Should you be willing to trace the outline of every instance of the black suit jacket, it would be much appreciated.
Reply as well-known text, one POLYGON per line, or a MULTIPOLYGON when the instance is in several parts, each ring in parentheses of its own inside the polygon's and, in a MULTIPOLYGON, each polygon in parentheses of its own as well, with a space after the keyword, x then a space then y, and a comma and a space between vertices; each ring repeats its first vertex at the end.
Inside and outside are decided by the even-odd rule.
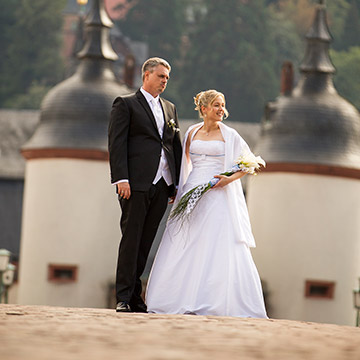
POLYGON ((163 138, 160 137, 154 116, 148 103, 139 89, 135 94, 131 94, 126 96, 116 98, 113 104, 110 118, 108 139, 111 176, 111 182, 113 183, 123 179, 128 179, 132 191, 147 191, 150 187, 154 179, 160 162, 161 150, 164 149, 173 181, 174 185, 178 184, 182 151, 179 132, 177 132, 169 125, 169 121, 173 119, 178 129, 178 120, 175 106, 169 101, 160 98, 160 102, 163 110, 165 122, 164 125, 163 138))

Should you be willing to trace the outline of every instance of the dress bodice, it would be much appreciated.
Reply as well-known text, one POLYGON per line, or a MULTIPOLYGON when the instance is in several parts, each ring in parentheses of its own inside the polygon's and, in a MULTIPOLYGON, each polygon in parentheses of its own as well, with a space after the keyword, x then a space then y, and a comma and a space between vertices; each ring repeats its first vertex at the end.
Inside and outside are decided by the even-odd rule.
POLYGON ((190 145, 189 151, 192 164, 193 168, 202 167, 200 168, 209 167, 215 169, 223 170, 224 159, 225 153, 225 144, 223 141, 215 140, 206 141, 202 140, 193 140, 190 145))
POLYGON ((211 180, 213 176, 222 173, 224 170, 225 148, 225 144, 223 141, 215 140, 203 141, 205 140, 193 140, 190 145, 189 151, 190 157, 192 164, 192 170, 189 176, 188 183, 190 182, 193 185, 198 184, 205 183, 211 180))
POLYGON ((208 141, 196 139, 191 141, 190 148, 190 155, 194 154, 195 155, 194 160, 197 154, 206 155, 210 157, 213 156, 224 156, 225 149, 225 145, 224 141, 218 140, 210 140, 208 141))

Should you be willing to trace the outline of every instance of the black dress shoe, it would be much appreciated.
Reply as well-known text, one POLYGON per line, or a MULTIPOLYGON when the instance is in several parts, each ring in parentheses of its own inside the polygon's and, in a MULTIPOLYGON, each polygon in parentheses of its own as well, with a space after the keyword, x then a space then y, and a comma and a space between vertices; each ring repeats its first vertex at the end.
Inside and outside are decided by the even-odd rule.
POLYGON ((132 311, 128 303, 126 302, 118 302, 116 308, 116 312, 132 312, 132 311))
POLYGON ((136 304, 131 304, 131 309, 133 312, 142 313, 147 313, 147 306, 143 303, 140 303, 136 304))

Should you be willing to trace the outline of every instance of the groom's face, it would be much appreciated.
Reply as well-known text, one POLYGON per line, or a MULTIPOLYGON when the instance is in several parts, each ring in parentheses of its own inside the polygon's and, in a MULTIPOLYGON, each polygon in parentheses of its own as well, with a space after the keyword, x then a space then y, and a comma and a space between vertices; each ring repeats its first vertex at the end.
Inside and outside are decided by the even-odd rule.
POLYGON ((167 83, 169 79, 169 71, 166 67, 162 65, 158 65, 158 66, 154 68, 152 72, 148 71, 145 72, 144 80, 143 85, 144 89, 154 96, 155 97, 160 94, 164 91, 167 85, 167 83))

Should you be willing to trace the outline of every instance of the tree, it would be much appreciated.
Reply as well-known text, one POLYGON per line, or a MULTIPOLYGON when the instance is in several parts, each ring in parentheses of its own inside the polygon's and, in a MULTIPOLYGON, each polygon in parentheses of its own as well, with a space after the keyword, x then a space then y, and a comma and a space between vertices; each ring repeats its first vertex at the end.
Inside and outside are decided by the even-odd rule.
POLYGON ((40 85, 35 80, 28 89, 26 93, 14 95, 14 96, 5 100, 3 104, 5 108, 30 109, 39 109, 43 98, 51 88, 51 86, 40 85))
MULTIPOLYGON (((148 43, 150 56, 158 55, 171 60, 176 59, 179 54, 180 45, 185 23, 185 5, 183 0, 138 0, 128 11, 127 16, 118 22, 123 33, 134 40, 143 41, 148 43)), ((126 2, 121 6, 129 6, 126 2)), ((134 3, 130 0, 127 0, 127 3, 134 3)))
MULTIPOLYGON (((313 21, 315 12, 315 5, 319 3, 319 0, 278 0, 271 5, 273 9, 283 14, 285 18, 293 22, 297 30, 298 34, 302 37, 306 34, 313 21)), ((338 48, 340 45, 342 35, 345 21, 349 7, 349 0, 335 0, 326 2, 328 21, 332 36, 334 37, 334 47, 338 48)))
POLYGON ((6 65, 4 71, 0 75, 0 83, 2 84, 1 95, 1 105, 8 103, 12 103, 11 98, 21 95, 25 95, 33 85, 36 87, 41 86, 50 87, 54 85, 62 79, 63 75, 63 64, 60 53, 61 40, 62 18, 61 11, 65 8, 66 0, 57 1, 39 0, 21 0, 15 13, 15 17, 16 21, 10 29, 11 42, 5 50, 6 65))
POLYGON ((331 56, 337 71, 334 78, 334 84, 340 95, 352 103, 360 111, 360 83, 358 80, 360 77, 360 46, 357 47, 352 47, 347 51, 342 51, 338 52, 334 50, 331 51, 331 56))
POLYGON ((149 47, 149 57, 157 56, 166 59, 172 66, 171 76, 172 78, 166 93, 168 98, 174 101, 176 100, 177 86, 177 80, 180 76, 179 71, 179 62, 182 45, 182 37, 186 29, 186 12, 187 0, 127 0, 116 8, 120 9, 125 9, 126 16, 116 22, 122 32, 132 40, 146 42, 149 47))
POLYGON ((198 91, 214 88, 224 93, 226 97, 231 120, 254 122, 260 121, 264 105, 268 100, 276 96, 278 92, 277 81, 274 70, 275 56, 275 48, 271 41, 267 10, 263 0, 221 0, 215 1, 203 0, 206 11, 198 15, 198 20, 194 32, 189 35, 190 47, 184 59, 185 63, 182 71, 180 92, 181 100, 179 106, 181 115, 192 118, 196 116, 192 100, 198 91))
MULTIPOLYGON (((275 11, 274 7, 269 7, 269 23, 271 43, 276 47, 275 56, 275 71, 279 80, 280 78, 280 74, 283 62, 288 60, 294 64, 294 69, 297 69, 300 62, 304 54, 305 48, 305 40, 297 33, 295 24, 291 20, 287 19, 283 13, 275 11)), ((280 79, 279 84, 280 86, 280 79)))
POLYGON ((350 4, 350 8, 349 8, 345 22, 340 44, 339 48, 342 50, 346 50, 353 46, 360 46, 360 0, 352 0, 350 4))
POLYGON ((2 55, 0 57, 0 104, 2 103, 2 99, 7 95, 6 86, 7 85, 3 80, 3 74, 5 74, 7 69, 7 59, 6 52, 10 45, 12 40, 9 30, 13 27, 16 22, 15 13, 16 8, 19 6, 20 0, 0 0, 0 6, 1 10, 0 15, 0 47, 2 55))
POLYGON ((298 34, 301 36, 304 36, 311 25, 313 20, 314 12, 314 7, 313 0, 279 0, 273 4, 272 7, 276 12, 279 12, 284 15, 285 18, 289 20, 294 24, 298 34))

